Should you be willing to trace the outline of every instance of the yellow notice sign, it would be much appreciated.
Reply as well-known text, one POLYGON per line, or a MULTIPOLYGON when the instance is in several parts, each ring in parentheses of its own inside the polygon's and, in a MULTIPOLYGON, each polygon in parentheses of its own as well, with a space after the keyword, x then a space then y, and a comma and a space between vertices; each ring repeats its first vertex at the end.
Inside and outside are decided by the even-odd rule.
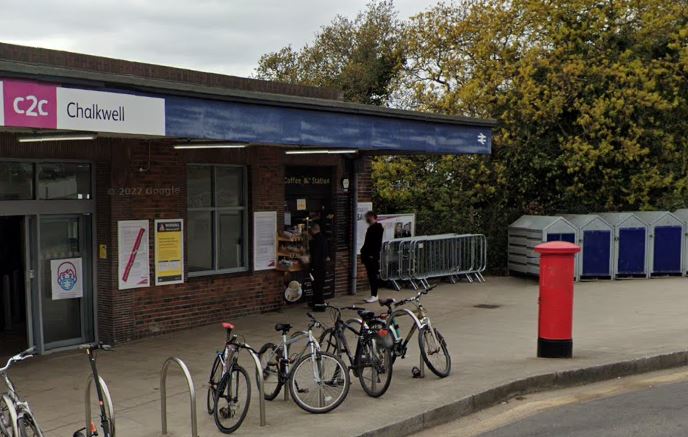
POLYGON ((155 220, 155 285, 175 284, 184 282, 184 264, 183 219, 166 219, 164 220, 155 220))

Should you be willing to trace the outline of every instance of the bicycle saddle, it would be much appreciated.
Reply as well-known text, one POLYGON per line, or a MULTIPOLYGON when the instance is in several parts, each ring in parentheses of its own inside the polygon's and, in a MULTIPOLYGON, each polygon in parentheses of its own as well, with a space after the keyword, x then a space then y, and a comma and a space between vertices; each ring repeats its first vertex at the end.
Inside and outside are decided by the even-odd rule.
POLYGON ((284 323, 279 323, 275 325, 275 329, 276 331, 280 331, 284 333, 287 333, 292 327, 292 325, 284 323))
POLYGON ((379 304, 382 306, 390 306, 396 303, 396 300, 392 298, 387 298, 385 299, 381 299, 379 300, 379 304))
POLYGON ((369 320, 375 318, 375 314, 373 311, 363 310, 358 310, 357 312, 360 317, 364 320, 369 320))
POLYGON ((223 322, 222 325, 223 328, 227 330, 233 330, 235 326, 231 323, 227 322, 223 322))

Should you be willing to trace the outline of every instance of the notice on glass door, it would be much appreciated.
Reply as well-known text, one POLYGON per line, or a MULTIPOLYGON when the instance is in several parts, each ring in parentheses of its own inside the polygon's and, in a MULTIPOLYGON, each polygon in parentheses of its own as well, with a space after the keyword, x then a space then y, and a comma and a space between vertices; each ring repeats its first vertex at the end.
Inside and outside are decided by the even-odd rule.
POLYGON ((79 298, 83 297, 83 285, 82 258, 74 258, 50 260, 51 280, 51 290, 52 300, 57 300, 79 298))
POLYGON ((162 285, 184 283, 184 278, 183 219, 165 219, 163 220, 155 220, 155 285, 162 285))
POLYGON ((275 269, 277 260, 276 255, 277 224, 277 211, 267 211, 265 212, 254 212, 254 271, 263 270, 275 269))
POLYGON ((148 220, 128 220, 126 221, 118 221, 118 276, 119 290, 132 289, 150 286, 149 232, 149 224, 148 220))

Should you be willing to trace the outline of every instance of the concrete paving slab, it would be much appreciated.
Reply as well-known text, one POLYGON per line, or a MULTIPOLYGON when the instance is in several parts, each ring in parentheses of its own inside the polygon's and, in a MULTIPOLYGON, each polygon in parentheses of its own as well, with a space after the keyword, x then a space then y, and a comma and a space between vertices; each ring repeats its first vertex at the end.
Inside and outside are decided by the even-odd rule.
MULTIPOLYGON (((277 433, 281 435, 358 435, 406 420, 405 430, 421 429, 417 416, 427 411, 427 421, 437 416, 457 414, 458 404, 442 410, 436 408, 523 378, 559 371, 579 369, 686 349, 685 334, 688 329, 688 279, 678 278, 630 281, 576 283, 574 326, 574 358, 569 360, 539 359, 535 357, 537 333, 537 283, 531 280, 508 278, 489 278, 486 284, 442 285, 423 299, 434 323, 445 335, 452 358, 452 373, 447 379, 438 379, 428 371, 425 379, 412 379, 411 368, 418 364, 419 356, 415 341, 408 357, 397 362, 390 390, 380 399, 368 398, 355 380, 347 399, 338 409, 326 415, 310 415, 289 401, 277 400, 267 404, 267 427, 259 428, 258 401, 255 390, 247 420, 235 434, 249 436, 277 433), (475 307, 483 304, 497 305, 491 309, 475 307)), ((204 412, 208 373, 215 351, 223 346, 224 333, 219 326, 213 325, 119 345, 114 352, 99 354, 99 370, 109 385, 116 406, 118 437, 160 436, 159 373, 163 361, 170 356, 178 356, 189 365, 197 389, 199 434, 203 436, 220 435, 211 418, 204 412)), ((12 369, 11 375, 22 395, 29 400, 47 437, 68 436, 83 423, 83 392, 89 369, 84 353, 70 352, 50 355, 24 362, 12 369)), ((301 305, 278 312, 249 316, 233 320, 237 332, 256 348, 265 342, 278 340, 273 324, 286 321, 297 327, 306 327, 305 308, 301 305)), ((168 426, 172 435, 190 435, 188 397, 180 372, 171 368, 168 380, 168 426)), ((362 303, 363 296, 345 296, 334 300, 339 304, 362 303)), ((384 291, 383 296, 410 296, 411 291, 384 291)), ((249 369, 250 363, 246 354, 241 361, 249 369)))

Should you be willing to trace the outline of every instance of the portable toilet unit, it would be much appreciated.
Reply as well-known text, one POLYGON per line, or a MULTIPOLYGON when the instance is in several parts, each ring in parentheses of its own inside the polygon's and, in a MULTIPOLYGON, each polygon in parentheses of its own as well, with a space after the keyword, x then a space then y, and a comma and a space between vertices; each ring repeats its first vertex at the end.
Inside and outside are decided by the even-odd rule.
POLYGON ((524 215, 509 226, 508 233, 508 268, 511 273, 539 276, 539 255, 533 250, 538 244, 551 241, 567 241, 575 244, 577 240, 577 231, 575 226, 561 216, 542 216, 524 215))
POLYGON ((582 248, 578 255, 577 253, 578 261, 577 265, 578 269, 577 275, 581 280, 590 279, 613 279, 614 270, 613 265, 613 240, 614 231, 613 227, 598 215, 586 214, 567 214, 562 216, 577 227, 577 231, 578 239, 577 244, 582 248))
POLYGON ((649 245, 648 243, 649 256, 650 276, 683 275, 684 241, 684 223, 680 218, 668 211, 642 211, 634 213, 647 225, 649 237, 649 245))
POLYGON ((632 277, 649 277, 648 246, 648 236, 647 225, 641 219, 631 212, 609 212, 597 214, 614 228, 614 257, 613 270, 615 278, 632 277))
POLYGON ((683 272, 684 276, 688 275, 688 208, 683 209, 678 209, 672 213, 679 218, 683 222, 684 230, 684 241, 683 272))

